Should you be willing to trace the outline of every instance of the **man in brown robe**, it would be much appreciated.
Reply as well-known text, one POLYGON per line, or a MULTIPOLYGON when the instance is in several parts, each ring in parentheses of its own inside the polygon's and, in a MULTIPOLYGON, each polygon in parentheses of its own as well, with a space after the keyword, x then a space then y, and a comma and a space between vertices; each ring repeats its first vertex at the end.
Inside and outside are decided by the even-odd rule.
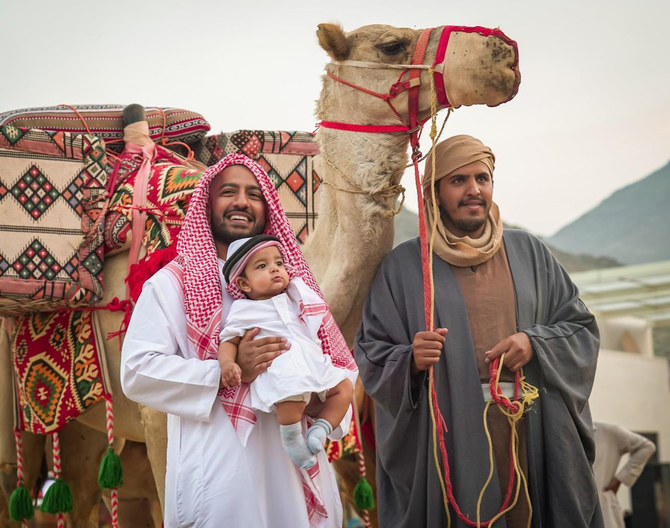
MULTIPOLYGON (((494 523, 495 527, 569 527, 602 527, 602 522, 591 467, 594 451, 588 400, 594 376, 598 349, 598 333, 595 320, 579 299, 577 289, 541 241, 526 232, 503 229, 498 207, 493 201, 494 153, 480 141, 469 136, 455 136, 439 144, 427 162, 423 180, 428 236, 435 230, 433 253, 435 293, 435 331, 426 331, 419 240, 409 241, 395 249, 383 263, 373 283, 355 345, 355 354, 365 388, 375 401, 378 469, 378 512, 381 526, 447 526, 442 490, 433 458, 433 434, 428 401, 427 371, 433 366, 439 408, 448 428, 445 441, 456 504, 471 521, 476 519, 478 497, 489 473, 489 448, 482 420, 488 393, 489 362, 504 355, 501 389, 512 397, 514 374, 522 369, 528 381, 540 389, 539 397, 517 426, 520 438, 519 463, 528 481, 530 504, 522 490, 513 509, 494 523)), ((482 523, 500 512, 507 490, 510 457, 508 420, 494 405, 486 417, 493 441, 494 483, 488 486, 481 502, 482 523)), ((453 526, 467 526, 448 505, 453 526)))

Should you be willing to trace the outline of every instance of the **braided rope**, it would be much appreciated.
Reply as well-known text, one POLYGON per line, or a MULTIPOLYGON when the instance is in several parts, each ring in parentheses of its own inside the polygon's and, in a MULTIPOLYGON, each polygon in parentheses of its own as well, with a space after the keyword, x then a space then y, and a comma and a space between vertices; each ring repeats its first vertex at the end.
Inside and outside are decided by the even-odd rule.
MULTIPOLYGON (((112 399, 111 394, 105 395, 106 415, 106 426, 108 446, 109 448, 113 448, 114 436, 114 417, 112 399)), ((119 503, 118 496, 118 489, 114 487, 111 491, 111 506, 112 528, 118 528, 118 507, 119 503)))
MULTIPOLYGON (((21 486, 23 484, 23 451, 21 431, 17 429, 14 429, 14 435, 16 447, 17 463, 17 486, 21 486)), ((23 519, 21 523, 22 528, 29 528, 28 519, 23 519)))
POLYGON ((107 433, 108 447, 113 447, 114 433, 114 419, 113 408, 111 399, 111 395, 105 395, 106 415, 106 427, 107 433))
POLYGON ((23 451, 21 431, 15 428, 14 434, 16 446, 17 462, 17 479, 19 485, 23 483, 23 451))
POLYGON ((118 528, 119 524, 118 523, 118 508, 119 502, 118 489, 111 489, 111 510, 112 524, 113 528, 118 528))
POLYGON ((57 431, 52 434, 52 439, 53 447, 52 445, 53 455, 53 466, 54 478, 56 479, 60 478, 61 474, 61 457, 60 448, 59 435, 57 431))
POLYGON ((321 153, 322 158, 329 166, 335 170, 346 183, 353 187, 353 189, 346 189, 322 178, 322 182, 338 191, 356 194, 367 195, 377 203, 384 211, 384 216, 394 216, 400 213, 405 200, 405 189, 401 184, 393 185, 388 185, 378 190, 365 189, 343 173, 324 153, 321 153), (396 199, 401 194, 401 201, 397 209, 393 205, 390 207, 384 203, 384 199, 392 198, 396 199))

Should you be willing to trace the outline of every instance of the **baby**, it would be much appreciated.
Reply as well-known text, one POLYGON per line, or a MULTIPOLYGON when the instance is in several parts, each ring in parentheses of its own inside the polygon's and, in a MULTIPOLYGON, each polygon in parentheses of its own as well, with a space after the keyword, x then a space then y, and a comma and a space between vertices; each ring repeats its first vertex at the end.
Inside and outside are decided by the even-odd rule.
POLYGON ((276 412, 280 428, 282 445, 295 464, 303 470, 316 464, 315 454, 323 449, 326 438, 343 419, 352 400, 353 386, 347 370, 334 366, 329 355, 323 353, 317 334, 328 305, 299 277, 290 278, 284 263, 279 240, 271 235, 258 235, 234 241, 228 248, 228 257, 223 269, 224 277, 229 284, 235 284, 248 296, 233 303, 220 335, 219 360, 224 388, 234 387, 241 384, 241 368, 236 364, 237 346, 242 336, 249 329, 260 328, 259 337, 272 336, 285 336, 292 347, 272 362, 271 366, 250 384, 251 408, 263 412, 276 412), (308 430, 305 437, 302 433, 302 416, 314 393, 323 403, 315 422, 308 430))

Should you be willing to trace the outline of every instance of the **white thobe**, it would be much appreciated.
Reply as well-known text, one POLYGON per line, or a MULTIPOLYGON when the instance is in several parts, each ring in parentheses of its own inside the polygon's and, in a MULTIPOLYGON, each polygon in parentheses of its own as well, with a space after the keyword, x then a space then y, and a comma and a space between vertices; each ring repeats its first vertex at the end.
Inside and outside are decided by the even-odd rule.
POLYGON ((643 470, 645 465, 656 449, 653 442, 640 435, 614 424, 599 422, 594 425, 596 451, 593 469, 606 528, 625 528, 623 514, 616 495, 613 491, 604 490, 615 476, 623 484, 629 487, 633 485, 643 470), (629 460, 617 471, 622 455, 629 453, 629 460))
POLYGON ((334 366, 329 355, 323 353, 317 334, 324 316, 307 317, 301 320, 298 306, 302 298, 300 293, 308 288, 300 278, 293 279, 286 292, 264 300, 239 299, 232 304, 220 334, 221 343, 242 335, 251 328, 260 328, 257 337, 284 336, 292 347, 274 360, 271 366, 257 377, 250 386, 250 406, 257 411, 273 412, 276 403, 288 399, 303 397, 307 403, 314 392, 324 401, 327 390, 334 387, 343 380, 348 379, 354 384, 357 376, 356 372, 334 366))
MULTIPOLYGON (((222 527, 286 528, 309 527, 301 474, 282 448, 276 415, 260 413, 244 448, 217 396, 221 374, 218 360, 200 360, 187 338, 183 293, 168 273, 162 270, 148 280, 135 307, 122 349, 121 378, 122 388, 128 398, 167 413, 168 436, 164 523, 166 528, 180 527, 217 528, 222 527)), ((342 508, 334 475, 325 453, 318 454, 320 471, 314 482, 329 514, 319 525, 324 528, 339 528, 342 524, 342 508)), ((343 421, 330 437, 338 440, 348 428, 351 416, 349 411, 343 421)), ((227 314, 233 299, 224 290, 223 317, 227 314)))

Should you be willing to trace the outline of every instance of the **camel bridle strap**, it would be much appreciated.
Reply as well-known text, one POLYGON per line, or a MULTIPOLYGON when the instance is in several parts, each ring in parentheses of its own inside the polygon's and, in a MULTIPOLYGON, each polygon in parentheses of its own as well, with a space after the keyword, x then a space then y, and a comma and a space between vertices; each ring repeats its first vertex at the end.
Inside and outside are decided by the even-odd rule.
MULTIPOLYGON (((444 26, 441 31, 438 50, 443 49, 440 60, 436 59, 431 66, 423 64, 425 54, 431 34, 435 28, 428 28, 423 30, 418 39, 411 64, 391 64, 349 60, 331 62, 337 66, 347 66, 372 69, 397 69, 402 70, 396 82, 391 85, 386 93, 375 91, 342 78, 331 72, 327 72, 327 76, 340 83, 384 101, 403 125, 374 125, 347 123, 332 121, 321 121, 320 126, 324 128, 346 131, 370 133, 394 133, 398 132, 407 133, 415 138, 414 142, 418 144, 418 137, 422 126, 430 117, 419 123, 418 116, 418 98, 421 85, 421 71, 429 71, 429 79, 438 78, 443 84, 444 58, 450 32, 444 26), (409 99, 408 120, 404 119, 394 106, 392 100, 407 90, 409 99)), ((450 106, 443 85, 441 90, 437 89, 438 101, 441 109, 450 106)))

